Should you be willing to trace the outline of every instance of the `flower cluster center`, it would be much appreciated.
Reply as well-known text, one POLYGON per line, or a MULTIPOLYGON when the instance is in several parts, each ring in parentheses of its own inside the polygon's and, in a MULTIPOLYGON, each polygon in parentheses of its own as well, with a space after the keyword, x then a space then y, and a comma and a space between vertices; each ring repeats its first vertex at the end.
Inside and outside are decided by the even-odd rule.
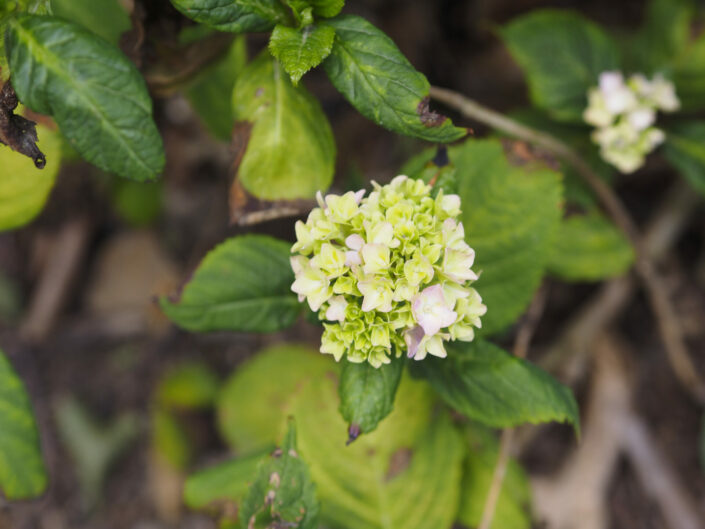
POLYGON ((430 186, 421 181, 399 176, 383 187, 373 182, 374 190, 364 198, 364 190, 338 195, 318 196, 319 207, 312 210, 306 222, 299 221, 296 225, 297 242, 293 245, 291 262, 296 278, 292 288, 324 322, 321 352, 333 355, 338 362, 344 355, 351 362, 367 362, 377 367, 390 362, 393 355, 400 356, 403 352, 420 361, 428 354, 446 357, 444 342, 448 340, 472 340, 486 308, 476 290, 469 285, 478 278, 473 270, 474 252, 465 241, 464 226, 458 219, 460 212, 460 196, 440 193, 433 199, 430 186))

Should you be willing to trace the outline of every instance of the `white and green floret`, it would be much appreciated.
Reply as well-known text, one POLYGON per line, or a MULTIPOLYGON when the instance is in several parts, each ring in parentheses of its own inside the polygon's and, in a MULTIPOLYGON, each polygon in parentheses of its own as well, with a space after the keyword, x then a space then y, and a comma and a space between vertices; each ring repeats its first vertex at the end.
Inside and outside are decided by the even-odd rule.
POLYGON ((600 146, 601 157, 623 173, 632 173, 644 164, 646 156, 665 140, 665 132, 655 126, 658 111, 667 112, 674 112, 680 108, 680 103, 675 91, 674 84, 658 73, 650 80, 641 74, 633 74, 626 80, 620 71, 607 71, 600 74, 598 86, 591 88, 588 93, 588 106, 582 115, 586 122, 596 127, 592 134, 593 141, 600 146))
POLYGON ((349 361, 357 363, 368 362, 377 368, 404 353, 418 361, 429 355, 446 357, 445 342, 449 340, 472 341, 475 329, 481 326, 480 317, 487 311, 478 292, 470 286, 477 276, 473 270, 474 252, 465 241, 463 224, 458 220, 461 204, 458 195, 438 193, 435 199, 431 197, 431 187, 422 181, 399 176, 385 187, 373 182, 374 190, 365 198, 365 190, 338 195, 318 196, 319 207, 312 210, 306 222, 299 221, 296 225, 297 242, 293 245, 291 263, 296 277, 291 289, 325 322, 320 352, 333 355, 337 362, 345 355, 349 361))

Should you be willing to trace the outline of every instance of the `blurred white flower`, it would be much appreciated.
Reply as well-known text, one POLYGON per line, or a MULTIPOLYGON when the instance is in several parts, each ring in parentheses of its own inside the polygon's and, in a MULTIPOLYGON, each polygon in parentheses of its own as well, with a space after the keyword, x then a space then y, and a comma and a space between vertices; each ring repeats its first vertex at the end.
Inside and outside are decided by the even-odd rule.
POLYGON ((673 84, 658 73, 651 81, 642 74, 631 75, 626 82, 621 72, 607 71, 600 74, 597 87, 591 88, 588 92, 588 105, 583 114, 584 121, 596 127, 592 135, 593 141, 599 145, 602 158, 624 173, 631 173, 643 165, 647 154, 665 140, 664 132, 653 126, 656 121, 657 111, 672 112, 681 107, 673 84))

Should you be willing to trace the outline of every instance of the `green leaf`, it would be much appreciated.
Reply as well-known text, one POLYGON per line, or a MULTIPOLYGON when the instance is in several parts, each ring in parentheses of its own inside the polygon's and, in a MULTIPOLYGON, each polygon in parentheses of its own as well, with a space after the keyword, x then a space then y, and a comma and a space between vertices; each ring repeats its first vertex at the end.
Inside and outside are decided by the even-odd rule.
POLYGON ((584 215, 574 215, 564 220, 560 225, 553 243, 548 265, 549 271, 559 277, 571 281, 597 281, 623 275, 628 271, 634 260, 634 252, 628 240, 614 225, 597 212, 584 215))
POLYGON ((13 84, 21 101, 34 111, 53 116, 60 128, 62 133, 83 157, 103 170, 138 180, 152 179, 160 173, 164 165, 164 154, 161 139, 152 118, 152 104, 144 82, 136 68, 120 51, 81 26, 53 17, 24 15, 10 20, 6 40, 9 61, 13 74, 13 84))
POLYGON ((379 368, 372 367, 368 362, 360 363, 345 362, 342 369, 339 390, 339 394, 341 403, 340 412, 349 425, 349 442, 353 441, 362 433, 367 434, 376 429, 378 424, 393 410, 394 402, 404 365, 404 357, 392 359, 390 364, 383 365, 379 368))
POLYGON ((2 176, 0 180, 0 231, 17 228, 27 223, 37 216, 42 209, 53 186, 61 164, 62 141, 59 134, 45 126, 38 124, 36 128, 39 141, 37 145, 46 157, 46 166, 42 169, 37 169, 33 161, 27 157, 11 150, 4 145, 0 145, 0 167, 2 167, 2 176))
POLYGON ((200 409, 209 407, 214 403, 218 393, 219 385, 218 376, 203 362, 189 362, 178 366, 170 370, 161 381, 158 386, 156 394, 156 401, 158 405, 166 409, 200 409))
POLYGON ((497 332, 512 324, 528 305, 543 276, 550 254, 553 237, 561 218, 562 189, 559 174, 535 164, 515 167, 509 165, 500 142, 496 140, 472 140, 449 150, 450 159, 455 166, 467 243, 476 251, 475 270, 480 271, 480 279, 474 284, 488 309, 487 313, 482 319, 483 334, 487 335, 497 332))
MULTIPOLYGON (((468 456, 465 462, 461 498, 461 504, 458 519, 466 527, 479 527, 487 496, 490 489, 498 456, 498 444, 495 437, 488 431, 473 424, 466 432, 470 448, 468 456)), ((527 529, 531 528, 529 480, 523 470, 514 459, 510 459, 497 502, 492 523, 490 529, 527 529)))
POLYGON ((221 59, 200 73, 186 91, 187 98, 210 132, 217 138, 224 141, 230 141, 235 119, 233 113, 231 101, 232 92, 237 78, 246 66, 247 58, 246 39, 242 36, 238 36, 230 47, 227 54, 221 59))
POLYGON ((6 497, 11 500, 28 498, 37 496, 45 490, 48 480, 42 457, 39 442, 39 435, 28 396, 21 380, 13 369, 4 353, 0 349, 0 488, 6 497))
POLYGON ((664 147, 664 155, 689 182, 700 193, 705 194, 705 121, 690 121, 680 123, 667 130, 667 140, 664 147))
POLYGON ((289 15, 283 3, 278 0, 171 0, 172 4, 186 16, 198 22, 222 31, 226 31, 238 33, 245 32, 259 32, 271 30, 278 23, 284 23, 288 21, 289 15))
POLYGON ((318 377, 303 389, 291 406, 297 422, 299 452, 307 461, 321 501, 321 522, 327 526, 351 529, 450 529, 458 508, 462 460, 464 453, 463 442, 445 412, 430 421, 432 398, 425 384, 404 378, 400 385, 394 411, 379 426, 375 432, 364 436, 349 446, 345 446, 344 423, 337 410, 336 381, 333 377, 318 377))
POLYGON ((454 126, 448 118, 429 110, 429 84, 425 76, 416 70, 387 35, 361 17, 350 15, 344 15, 326 22, 335 29, 336 35, 331 55, 322 63, 334 86, 363 116, 392 131, 434 142, 452 142, 466 135, 468 131, 454 126))
POLYGON ((224 386, 219 397, 217 409, 219 429, 227 442, 240 453, 249 453, 260 450, 280 439, 289 402, 296 392, 311 379, 324 376, 328 371, 337 372, 337 367, 329 358, 307 348, 298 346, 287 345, 270 348, 258 353, 252 358, 240 366, 224 386))
POLYGON ((312 481, 308 467, 297 452, 295 422, 292 420, 280 449, 274 452, 269 461, 262 464, 258 470, 257 476, 239 509, 239 518, 242 527, 255 528, 289 527, 303 529, 317 529, 320 507, 316 494, 316 486, 312 481))
POLYGON ((587 104, 587 93, 589 88, 597 85, 599 75, 602 71, 619 69, 618 51, 610 37, 598 26, 574 12, 547 9, 533 11, 512 21, 501 29, 500 34, 516 62, 522 67, 527 77, 531 99, 535 105, 550 112, 554 118, 567 121, 582 121, 582 114, 587 104))
POLYGON ((118 0, 51 0, 51 7, 54 15, 79 24, 93 32, 112 44, 118 45, 121 34, 132 28, 130 18, 126 10, 118 0))
POLYGON ((333 17, 339 14, 345 4, 345 0, 306 0, 307 3, 311 5, 316 16, 320 17, 329 18, 333 17))
POLYGON ((681 101, 683 110, 697 110, 705 108, 705 34, 702 34, 686 48, 676 61, 674 68, 673 77, 677 95, 681 101))
POLYGON ((289 261, 290 244, 262 235, 245 235, 228 239, 206 255, 176 300, 162 298, 159 303, 166 315, 176 324, 190 331, 204 331, 227 330, 250 332, 272 332, 292 325, 301 311, 301 305, 290 289, 294 277, 289 261))
POLYGON ((423 362, 412 363, 412 372, 427 379, 435 390, 448 405, 470 418, 492 427, 510 427, 529 422, 534 424, 554 421, 570 423, 579 432, 579 417, 577 404, 570 390, 533 364, 513 356, 491 343, 476 338, 474 342, 451 344, 447 359, 426 358, 423 362))
POLYGON ((51 6, 49 0, 3 0, 0 4, 0 83, 6 81, 10 76, 10 72, 5 50, 5 40, 6 24, 12 14, 24 12, 34 14, 51 14, 51 6))
POLYGON ((294 85, 297 85, 302 76, 309 70, 319 65, 331 52, 336 31, 330 26, 313 24, 302 28, 293 28, 281 25, 277 25, 271 35, 269 46, 270 51, 289 75, 294 85))
POLYGON ((264 453, 258 453, 250 456, 233 459, 201 470, 189 476, 184 484, 184 500, 187 506, 192 509, 203 509, 219 503, 234 502, 238 503, 247 494, 248 486, 255 478, 258 468, 264 457, 264 453))
POLYGON ((318 102, 303 86, 294 87, 277 62, 272 60, 267 51, 263 53, 249 65, 237 81, 233 93, 233 104, 235 119, 253 124, 248 144, 238 170, 237 176, 244 187, 255 196, 266 200, 305 198, 310 198, 319 190, 324 191, 331 184, 335 162, 335 145, 329 123, 318 102))
POLYGON ((298 432, 298 451, 308 463, 321 500, 322 522, 329 526, 353 529, 402 529, 450 528, 458 506, 461 464, 464 451, 462 441, 445 414, 431 422, 433 397, 428 384, 402 377, 394 409, 375 431, 346 447, 345 423, 339 412, 337 366, 324 356, 281 346, 258 354, 234 374, 223 393, 219 410, 220 423, 231 445, 244 451, 265 446, 282 435, 286 416, 295 416, 298 432))
POLYGON ((637 71, 648 75, 662 72, 672 65, 673 60, 683 52, 687 45, 690 36, 694 7, 691 0, 650 0, 646 8, 644 22, 639 30, 628 43, 629 71, 637 71))

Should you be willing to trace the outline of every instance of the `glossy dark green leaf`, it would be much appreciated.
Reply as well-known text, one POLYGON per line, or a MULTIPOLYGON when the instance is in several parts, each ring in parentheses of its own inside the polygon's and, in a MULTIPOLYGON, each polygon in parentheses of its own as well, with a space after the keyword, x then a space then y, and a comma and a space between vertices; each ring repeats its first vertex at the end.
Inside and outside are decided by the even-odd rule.
POLYGON ((292 325, 301 310, 301 305, 291 289, 294 277, 289 261, 290 244, 267 236, 257 235, 246 235, 229 239, 215 248, 205 257, 184 287, 178 299, 161 298, 160 304, 167 316, 176 324, 191 331, 205 331, 226 330, 250 332, 272 332, 292 325))
POLYGON ((171 0, 173 5, 186 16, 198 22, 222 31, 228 31, 237 33, 267 31, 271 29, 278 23, 286 22, 288 18, 288 13, 284 4, 278 0, 171 0))
POLYGON ((416 70, 387 35, 363 18, 351 15, 342 15, 325 23, 335 28, 336 36, 332 51, 323 64, 328 76, 338 91, 363 115, 379 125, 395 132, 435 142, 451 142, 465 136, 468 131, 454 126, 449 119, 429 109, 429 84, 425 76, 416 70))
POLYGON ((87 30, 73 23, 49 16, 24 15, 9 20, 6 43, 9 61, 13 74, 13 85, 21 101, 34 111, 52 116, 58 124, 62 133, 83 157, 103 170, 137 180, 147 180, 156 177, 162 170, 165 161, 162 142, 152 117, 152 103, 142 78, 132 63, 116 48, 87 30))
POLYGON ((515 357, 489 342, 478 339, 464 344, 459 342, 449 347, 448 358, 427 358, 423 361, 412 363, 412 372, 428 380, 441 398, 453 408, 470 418, 492 427, 510 427, 525 423, 538 423, 555 421, 570 423, 579 432, 579 417, 577 404, 570 390, 545 372, 527 361, 515 357))
POLYGON ((52 14, 74 22, 92 31, 114 45, 118 45, 121 34, 129 30, 131 26, 130 18, 124 6, 117 0, 51 0, 52 14))
POLYGON ((597 85, 599 74, 605 71, 619 69, 618 50, 610 37, 598 26, 575 12, 547 9, 532 11, 511 21, 500 30, 500 34, 512 55, 526 75, 532 100, 535 105, 546 110, 557 119, 569 121, 582 121, 582 114, 587 104, 587 93, 589 88, 597 85))
POLYGON ((311 24, 302 28, 293 28, 281 25, 277 25, 271 35, 269 46, 270 51, 289 75, 295 86, 307 71, 319 65, 331 52, 335 35, 335 31, 331 26, 311 24))
POLYGON ((568 281, 597 281, 626 274, 634 260, 634 252, 629 242, 623 234, 601 214, 595 212, 584 215, 574 215, 562 221, 554 239, 548 263, 548 270, 553 274, 568 281))
POLYGON ((50 0, 3 0, 0 4, 0 81, 4 83, 10 75, 9 67, 5 51, 5 37, 6 23, 11 15, 20 13, 41 14, 51 14, 51 7, 50 0))
POLYGON ((700 193, 705 194, 705 121, 691 121, 679 123, 667 130, 667 140, 664 147, 664 153, 666 157, 692 185, 700 193))
POLYGON ((376 429, 379 422, 392 412, 397 389, 400 382, 404 364, 404 358, 392 358, 391 363, 375 368, 367 362, 359 363, 345 362, 342 369, 339 387, 339 394, 341 403, 340 411, 344 419, 348 422, 349 441, 354 441, 359 435, 368 433, 376 429))
POLYGON ((325 191, 332 181, 335 165, 335 145, 330 125, 317 100, 301 85, 294 87, 280 65, 265 51, 246 68, 236 82, 233 94, 233 106, 235 119, 252 125, 247 146, 238 168, 237 177, 244 187, 255 196, 269 200, 303 198, 312 198, 318 190, 325 191))
POLYGON ((256 476, 247 494, 240 505, 239 518, 241 526, 256 529, 263 529, 277 527, 288 527, 294 529, 317 529, 320 506, 316 494, 316 487, 312 480, 308 467, 297 452, 295 423, 292 419, 280 449, 274 452, 269 461, 264 462, 259 468, 256 476))
POLYGON ((0 349, 0 489, 9 500, 35 497, 42 493, 46 487, 48 480, 39 445, 39 436, 31 405, 23 384, 4 354, 0 349))

